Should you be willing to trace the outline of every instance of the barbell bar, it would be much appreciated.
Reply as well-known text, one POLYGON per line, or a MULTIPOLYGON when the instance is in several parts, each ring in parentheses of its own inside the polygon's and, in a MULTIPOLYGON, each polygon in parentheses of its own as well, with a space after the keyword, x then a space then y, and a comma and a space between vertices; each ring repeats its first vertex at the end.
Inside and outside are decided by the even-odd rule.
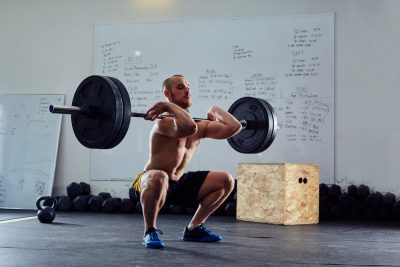
MULTIPOLYGON (((83 108, 74 106, 58 106, 50 105, 48 110, 52 113, 63 114, 71 115, 82 114, 90 114, 90 112, 85 111, 83 108)), ((132 112, 131 113, 131 117, 139 117, 143 118, 147 115, 146 113, 132 112)), ((209 120, 210 119, 193 117, 192 119, 196 122, 205 120, 209 120)), ((240 122, 242 126, 242 128, 246 128, 247 124, 247 120, 241 120, 240 122)), ((164 115, 160 115, 156 118, 161 119, 163 119, 169 117, 174 117, 172 116, 164 115)))
MULTIPOLYGON (((80 143, 86 147, 96 149, 109 149, 115 147, 122 141, 126 134, 132 117, 146 117, 145 113, 131 112, 131 102, 128 92, 123 84, 117 79, 113 77, 94 75, 88 77, 81 82, 76 91, 73 98, 72 106, 58 106, 50 105, 48 110, 52 113, 65 114, 71 115, 72 126, 75 134, 80 143)), ((275 138, 278 129, 277 118, 271 105, 263 99, 251 97, 242 97, 235 101, 228 110, 233 116, 239 120, 242 125, 242 129, 239 133, 227 140, 233 149, 241 153, 259 153, 264 151, 271 145, 275 138)), ((202 118, 192 118, 196 121, 209 120, 202 118)), ((159 115, 160 120, 168 115, 159 115)))

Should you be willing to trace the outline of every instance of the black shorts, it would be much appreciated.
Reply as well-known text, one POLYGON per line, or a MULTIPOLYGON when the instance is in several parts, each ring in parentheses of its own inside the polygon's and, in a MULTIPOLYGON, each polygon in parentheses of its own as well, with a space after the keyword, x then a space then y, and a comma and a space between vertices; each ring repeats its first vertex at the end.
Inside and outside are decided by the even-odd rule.
POLYGON ((170 179, 169 182, 169 186, 167 194, 167 203, 188 206, 197 206, 199 202, 197 199, 199 191, 206 177, 209 173, 209 171, 198 171, 194 172, 188 172, 181 176, 179 180, 175 181, 170 179))

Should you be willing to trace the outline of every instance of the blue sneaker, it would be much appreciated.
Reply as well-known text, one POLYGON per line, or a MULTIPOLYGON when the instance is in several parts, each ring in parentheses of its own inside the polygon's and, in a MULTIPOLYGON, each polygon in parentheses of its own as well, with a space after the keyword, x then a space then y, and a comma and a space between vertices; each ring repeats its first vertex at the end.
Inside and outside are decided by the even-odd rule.
POLYGON ((214 234, 210 231, 202 224, 198 226, 191 230, 190 230, 186 227, 184 232, 183 239, 184 241, 199 242, 216 242, 222 240, 222 238, 219 234, 214 234))
POLYGON ((163 234, 161 230, 155 228, 147 231, 146 231, 144 235, 142 244, 148 248, 158 249, 159 248, 163 248, 164 246, 164 244, 162 240, 160 239, 159 238, 157 233, 162 234, 163 234))

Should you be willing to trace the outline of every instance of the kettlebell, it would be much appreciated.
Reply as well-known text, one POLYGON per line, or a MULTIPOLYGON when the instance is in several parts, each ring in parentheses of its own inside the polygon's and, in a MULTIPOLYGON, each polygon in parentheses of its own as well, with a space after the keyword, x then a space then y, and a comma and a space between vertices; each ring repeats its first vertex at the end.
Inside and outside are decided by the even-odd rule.
POLYGON ((57 205, 57 201, 55 198, 48 196, 42 196, 37 199, 36 204, 38 211, 37 215, 38 219, 41 223, 52 223, 56 216, 55 209, 57 205), (41 201, 46 202, 46 206, 43 206, 43 202, 41 201))

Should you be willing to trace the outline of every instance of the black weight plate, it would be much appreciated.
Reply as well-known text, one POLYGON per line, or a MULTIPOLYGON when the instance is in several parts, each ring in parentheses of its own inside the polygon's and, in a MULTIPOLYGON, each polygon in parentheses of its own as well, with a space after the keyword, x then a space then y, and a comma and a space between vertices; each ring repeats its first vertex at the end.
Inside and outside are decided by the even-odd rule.
POLYGON ((109 77, 93 75, 88 77, 82 81, 75 93, 73 98, 72 105, 81 107, 88 110, 88 114, 77 114, 71 116, 72 126, 75 134, 80 143, 84 146, 90 148, 104 148, 106 144, 113 140, 120 130, 123 120, 123 104, 121 95, 119 89, 109 77))
MULTIPOLYGON (((110 134, 110 135, 100 147, 97 148, 99 149, 107 149, 112 148, 108 146, 117 138, 118 134, 119 133, 123 123, 123 118, 122 116, 122 120, 121 125, 119 129, 115 128, 115 132, 114 130, 112 134, 110 134)), ((118 86, 111 77, 105 76, 106 78, 110 79, 113 84, 114 85, 118 88, 119 94, 120 92, 118 86)), ((123 110, 124 110, 123 103, 123 99, 122 101, 122 112, 123 110)), ((123 112, 122 113, 121 116, 125 115, 123 113, 123 112)), ((122 96, 121 94, 121 98, 122 100, 122 96)), ((117 127, 117 125, 114 126, 117 127)))
POLYGON ((263 103, 268 113, 268 128, 269 128, 267 137, 265 138, 264 142, 255 153, 260 153, 264 151, 271 145, 274 140, 278 130, 277 117, 273 108, 266 100, 260 99, 263 103))
POLYGON ((112 148, 118 145, 124 138, 128 130, 130 124, 131 118, 131 103, 129 94, 123 83, 116 78, 112 77, 108 77, 117 85, 121 94, 122 99, 123 103, 123 121, 120 129, 117 136, 113 140, 110 144, 107 145, 107 148, 112 148))
POLYGON ((232 148, 241 153, 258 153, 263 149, 265 149, 266 144, 270 144, 269 139, 271 138, 274 125, 273 124, 272 114, 265 104, 264 100, 251 97, 244 97, 235 101, 229 109, 228 112, 240 121, 245 120, 247 124, 246 128, 242 130, 236 135, 227 139, 232 148))

